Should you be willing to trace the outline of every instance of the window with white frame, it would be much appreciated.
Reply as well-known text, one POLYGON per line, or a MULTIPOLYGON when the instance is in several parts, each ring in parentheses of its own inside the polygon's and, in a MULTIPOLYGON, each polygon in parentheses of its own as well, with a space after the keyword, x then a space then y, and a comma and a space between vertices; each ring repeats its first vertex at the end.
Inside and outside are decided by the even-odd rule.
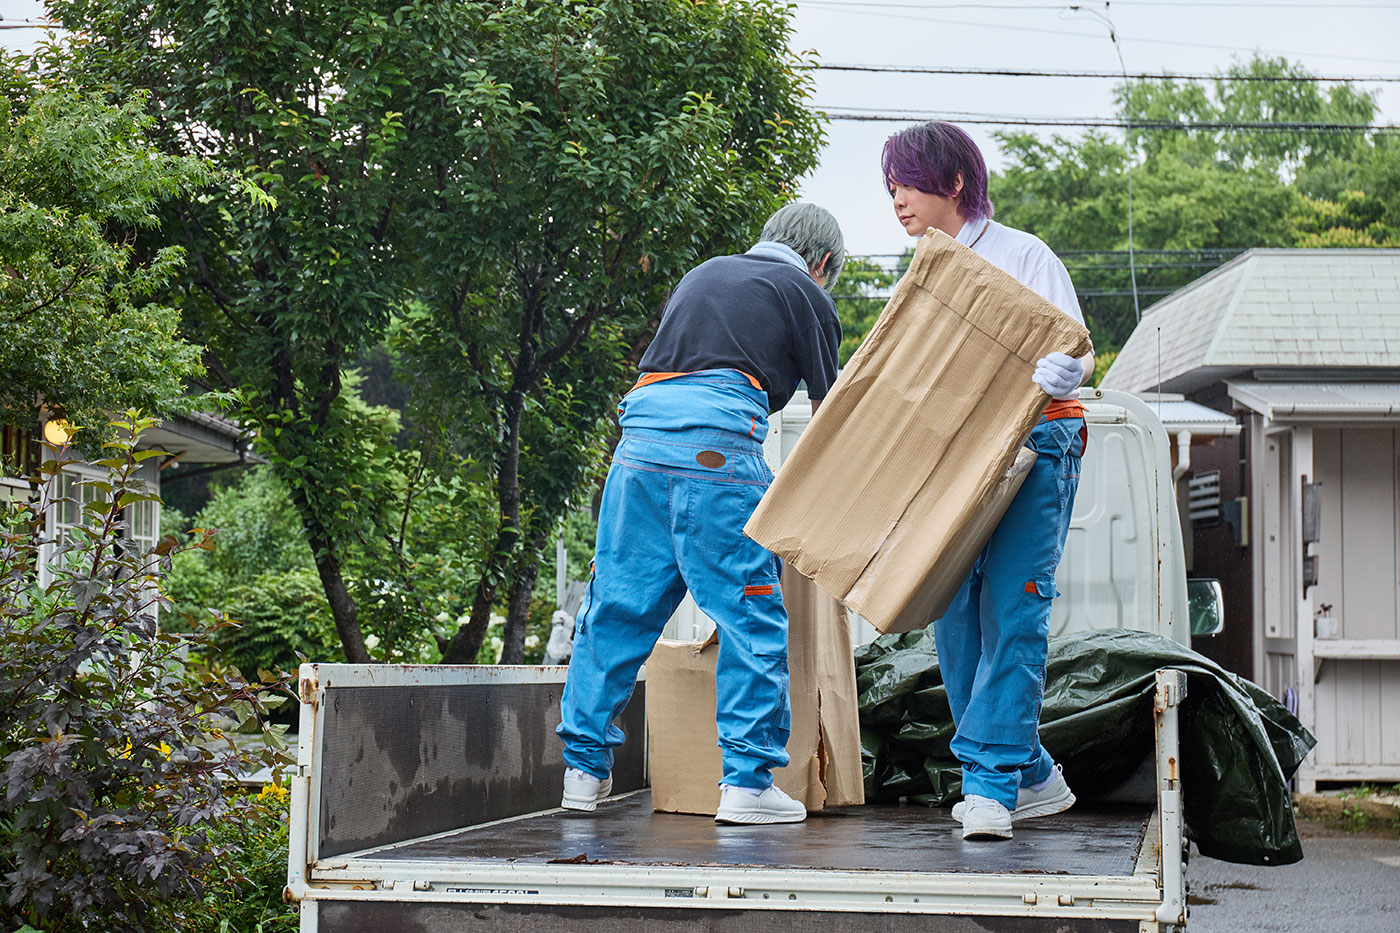
MULTIPOLYGON (((56 485, 53 507, 49 510, 49 538, 55 550, 60 549, 71 542, 74 529, 85 524, 84 510, 88 504, 102 500, 103 492, 88 483, 101 478, 96 472, 79 468, 70 468, 59 474, 55 481, 56 485)), ((50 564, 56 555, 50 555, 45 563, 50 564)))
MULTIPOLYGON (((46 585, 53 580, 52 571, 63 547, 72 542, 75 529, 92 519, 83 513, 87 505, 105 500, 106 492, 90 481, 106 481, 107 475, 90 468, 69 466, 55 478, 55 494, 47 518, 49 544, 45 547, 40 572, 40 585, 46 585)), ((156 501, 137 501, 124 506, 122 517, 126 526, 122 536, 137 555, 147 554, 158 543, 160 532, 160 504, 156 501)))
POLYGON ((129 504, 124 510, 124 517, 126 521, 126 536, 133 544, 137 553, 142 554, 148 553, 159 541, 159 503, 154 501, 141 501, 129 504))

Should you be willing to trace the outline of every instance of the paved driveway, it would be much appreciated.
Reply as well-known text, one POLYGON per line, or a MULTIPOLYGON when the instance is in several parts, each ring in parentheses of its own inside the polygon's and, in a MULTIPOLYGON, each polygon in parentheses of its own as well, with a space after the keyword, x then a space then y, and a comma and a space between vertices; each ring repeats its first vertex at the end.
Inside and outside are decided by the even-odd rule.
POLYGON ((1190 933, 1397 933, 1400 929, 1400 840, 1393 834, 1352 835, 1306 821, 1298 822, 1304 845, 1304 859, 1294 866, 1262 867, 1230 864, 1201 856, 1193 847, 1187 871, 1190 911, 1187 928, 1190 933))

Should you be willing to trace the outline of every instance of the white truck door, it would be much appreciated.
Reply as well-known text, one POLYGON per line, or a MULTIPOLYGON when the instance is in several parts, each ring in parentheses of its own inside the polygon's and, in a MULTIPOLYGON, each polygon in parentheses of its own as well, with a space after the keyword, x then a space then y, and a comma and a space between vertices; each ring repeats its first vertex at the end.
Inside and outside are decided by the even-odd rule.
POLYGON ((1167 433, 1148 405, 1128 393, 1085 388, 1080 395, 1087 408, 1088 441, 1064 556, 1057 571, 1057 586, 1061 594, 1052 611, 1050 634, 1118 627, 1155 632, 1189 645, 1184 556, 1171 475, 1167 433))

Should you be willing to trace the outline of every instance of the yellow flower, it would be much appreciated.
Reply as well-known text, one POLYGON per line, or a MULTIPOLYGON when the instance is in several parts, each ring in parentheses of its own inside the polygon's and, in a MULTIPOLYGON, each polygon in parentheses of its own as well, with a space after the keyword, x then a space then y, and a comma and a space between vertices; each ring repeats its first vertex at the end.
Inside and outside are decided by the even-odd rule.
POLYGON ((275 784, 265 784, 258 795, 258 799, 266 799, 270 798, 283 799, 289 795, 289 791, 284 785, 275 784))

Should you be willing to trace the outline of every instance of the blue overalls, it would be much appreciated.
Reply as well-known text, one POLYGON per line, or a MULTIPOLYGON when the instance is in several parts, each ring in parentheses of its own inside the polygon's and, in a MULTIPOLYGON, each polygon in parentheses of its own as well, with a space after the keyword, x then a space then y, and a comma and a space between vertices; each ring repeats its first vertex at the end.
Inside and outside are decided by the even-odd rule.
POLYGON ((741 531, 773 477, 761 454, 768 416, 768 394, 735 370, 712 370, 675 376, 634 388, 618 405, 622 430, 602 496, 593 574, 578 616, 559 728, 566 764, 602 779, 611 774, 613 751, 625 737, 614 721, 630 700, 638 672, 688 587, 698 606, 718 625, 717 722, 725 785, 761 790, 772 784, 772 769, 786 766, 789 723, 787 616, 782 603, 779 559, 741 531))
POLYGON ((944 616, 933 624, 940 669, 956 729, 950 750, 963 765, 962 793, 992 798, 1014 811, 1018 788, 1048 780, 1055 763, 1039 743, 1038 727, 1045 677, 1051 602, 1056 595, 1055 572, 1062 555, 1078 483, 1085 436, 1082 417, 1061 417, 1039 422, 1026 444, 1037 452, 1037 460, 944 616))

